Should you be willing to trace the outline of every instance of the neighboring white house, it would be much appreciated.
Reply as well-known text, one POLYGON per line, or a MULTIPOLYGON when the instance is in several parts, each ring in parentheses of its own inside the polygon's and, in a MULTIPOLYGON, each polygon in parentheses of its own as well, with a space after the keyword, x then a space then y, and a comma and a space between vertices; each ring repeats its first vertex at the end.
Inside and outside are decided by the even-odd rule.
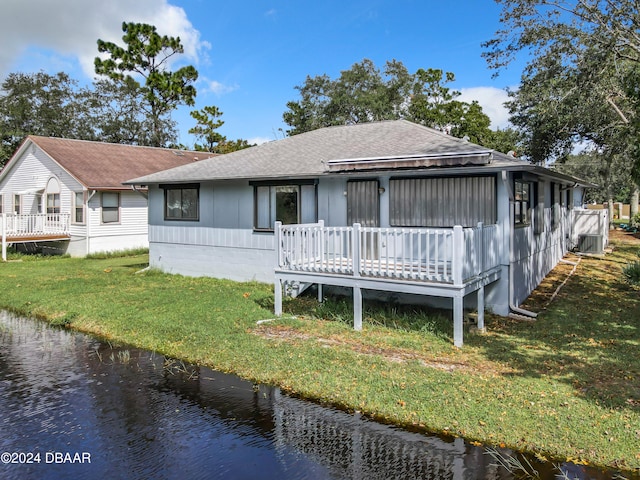
POLYGON ((574 212, 582 203, 582 189, 590 183, 473 144, 407 121, 400 120, 324 128, 192 164, 130 180, 125 183, 149 188, 150 265, 167 272, 196 276, 203 275, 245 281, 276 282, 276 313, 279 313, 282 291, 300 290, 310 284, 353 287, 356 328, 361 318, 361 290, 384 291, 453 299, 455 344, 462 344, 462 308, 489 308, 502 316, 514 311, 576 242, 579 234, 574 227, 574 212))
POLYGON ((0 211, 2 215, 0 229, 3 236, 3 259, 7 244, 40 244, 76 256, 103 251, 111 251, 148 246, 147 207, 146 191, 140 192, 122 184, 128 178, 187 164, 212 156, 206 153, 36 136, 28 136, 0 173, 0 211))

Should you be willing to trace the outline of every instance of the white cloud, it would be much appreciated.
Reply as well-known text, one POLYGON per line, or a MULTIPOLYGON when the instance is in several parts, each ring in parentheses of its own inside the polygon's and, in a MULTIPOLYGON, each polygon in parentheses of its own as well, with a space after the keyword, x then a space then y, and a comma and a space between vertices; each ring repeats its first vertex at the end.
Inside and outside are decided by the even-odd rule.
MULTIPOLYGON (((83 72, 90 78, 94 77, 93 60, 98 55, 96 40, 100 39, 122 44, 122 22, 148 23, 156 26, 160 34, 180 37, 188 61, 197 63, 205 59, 210 45, 200 39, 200 33, 191 24, 182 8, 170 5, 164 0, 66 0, 62 3, 49 0, 3 0, 2 13, 0 17, 0 44, 5 45, 0 51, 0 79, 9 73, 25 52, 35 49, 44 51, 48 58, 46 63, 59 63, 70 58, 78 61, 83 72)), ((35 57, 30 63, 32 72, 44 69, 35 57)))
POLYGON ((254 137, 246 140, 251 145, 255 144, 258 145, 269 142, 274 140, 272 138, 262 137, 254 137))
POLYGON ((202 93, 206 93, 210 92, 216 95, 221 95, 235 91, 239 88, 237 85, 226 85, 214 80, 210 80, 206 78, 202 78, 197 82, 203 85, 201 88, 202 93))
POLYGON ((496 129, 498 128, 503 129, 509 126, 509 114, 504 104, 509 98, 505 90, 492 87, 473 87, 460 89, 461 94, 458 98, 459 101, 470 102, 474 100, 478 101, 482 108, 484 113, 491 119, 491 128, 496 129))

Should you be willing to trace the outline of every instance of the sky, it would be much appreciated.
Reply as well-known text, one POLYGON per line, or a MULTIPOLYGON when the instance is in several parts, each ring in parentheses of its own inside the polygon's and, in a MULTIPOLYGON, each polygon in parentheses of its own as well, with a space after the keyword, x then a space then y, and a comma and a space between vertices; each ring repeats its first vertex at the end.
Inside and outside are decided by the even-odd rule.
POLYGON ((186 51, 171 68, 192 64, 198 71, 196 105, 182 107, 172 115, 180 127, 179 143, 192 147, 196 139, 186 131, 196 124, 188 112, 214 104, 222 111, 224 125, 217 130, 230 140, 243 139, 255 144, 282 138, 288 126, 281 120, 288 101, 300 99, 295 87, 302 85, 307 77, 326 74, 333 80, 355 63, 369 58, 381 70, 387 60, 400 60, 412 73, 421 68, 435 68, 454 73, 455 80, 450 87, 461 92, 460 101, 478 100, 492 121, 492 129, 508 126, 508 115, 502 104, 507 98, 505 87, 517 88, 523 65, 514 64, 499 72, 497 79, 482 57, 482 42, 490 40, 499 27, 499 7, 491 0, 458 0, 454 2, 427 0, 101 0, 2 0, 0 29, 0 82, 11 72, 33 73, 41 71, 51 74, 63 71, 82 84, 89 84, 94 80, 93 60, 98 55, 97 40, 101 39, 122 45, 122 22, 137 22, 155 25, 160 34, 180 37, 186 51))

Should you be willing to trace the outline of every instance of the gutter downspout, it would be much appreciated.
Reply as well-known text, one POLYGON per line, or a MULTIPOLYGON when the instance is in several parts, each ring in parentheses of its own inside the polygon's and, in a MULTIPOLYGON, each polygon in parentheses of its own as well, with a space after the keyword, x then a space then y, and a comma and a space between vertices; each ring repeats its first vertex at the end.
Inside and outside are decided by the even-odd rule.
POLYGON ((89 204, 91 200, 98 191, 94 190, 89 193, 87 198, 86 205, 87 209, 85 235, 86 233, 86 255, 90 255, 90 228, 91 220, 89 204))
POLYGON ((527 319, 536 319, 538 314, 519 307, 519 306, 515 304, 513 287, 514 283, 514 271, 513 264, 515 259, 512 256, 514 251, 515 239, 514 227, 515 215, 515 202, 514 193, 509 181, 507 171, 503 170, 502 172, 502 180, 506 188, 509 195, 509 263, 508 267, 509 271, 509 280, 508 291, 510 316, 515 313, 527 317, 527 319))

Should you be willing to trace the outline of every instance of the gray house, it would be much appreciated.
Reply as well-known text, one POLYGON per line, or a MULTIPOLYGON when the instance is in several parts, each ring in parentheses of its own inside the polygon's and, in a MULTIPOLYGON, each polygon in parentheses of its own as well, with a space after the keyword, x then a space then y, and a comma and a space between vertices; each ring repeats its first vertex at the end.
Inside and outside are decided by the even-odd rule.
POLYGON ((582 189, 587 183, 404 120, 325 128, 127 181, 131 185, 148 187, 150 265, 166 272, 249 281, 275 282, 276 314, 280 314, 282 293, 296 293, 311 284, 353 287, 356 329, 361 325, 362 290, 404 293, 453 300, 455 345, 462 345, 462 312, 465 307, 477 308, 482 328, 484 306, 501 315, 520 310, 518 306, 577 241, 574 216, 582 202, 582 189))

